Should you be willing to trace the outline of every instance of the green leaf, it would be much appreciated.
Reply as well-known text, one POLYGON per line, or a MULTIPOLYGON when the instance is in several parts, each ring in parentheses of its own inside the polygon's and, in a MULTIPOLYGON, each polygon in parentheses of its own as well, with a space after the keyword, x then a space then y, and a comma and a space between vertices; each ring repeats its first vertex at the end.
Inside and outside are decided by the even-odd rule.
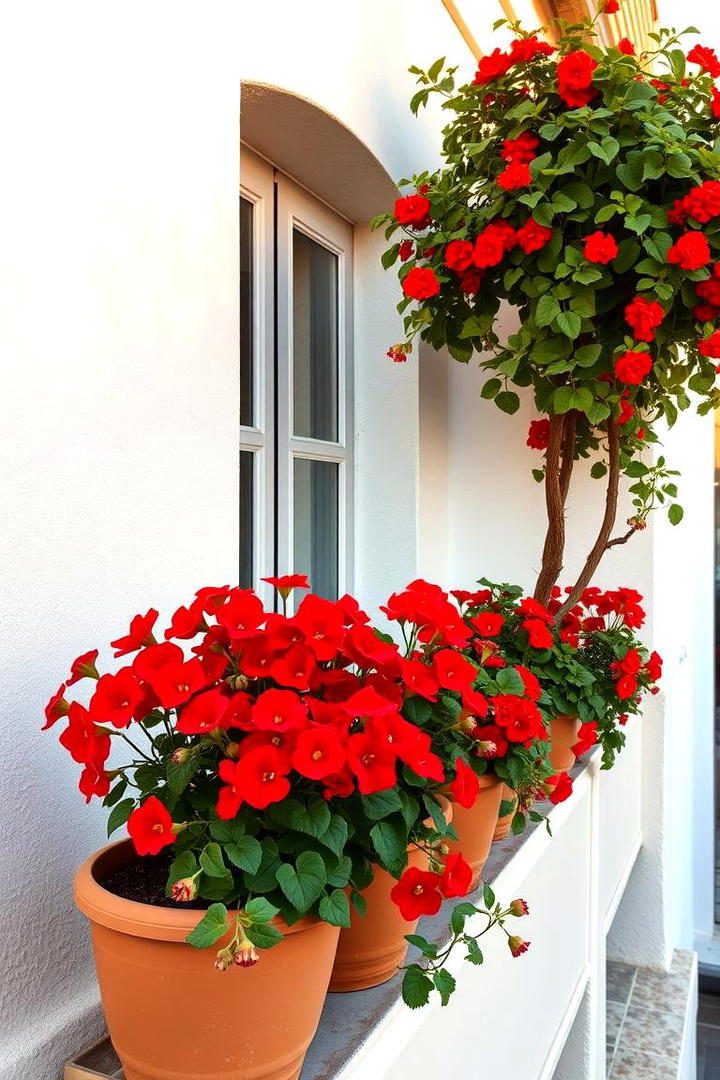
POLYGON ((407 862, 407 849, 408 835, 404 824, 392 821, 380 821, 370 829, 370 836, 381 866, 392 874, 402 872, 407 862))
POLYGON ((214 944, 228 932, 228 913, 224 905, 219 903, 213 903, 198 924, 185 938, 186 942, 197 948, 206 948, 214 944))
POLYGON ((458 934, 462 932, 467 918, 472 917, 476 912, 475 906, 469 902, 464 902, 456 905, 451 914, 451 928, 454 934, 458 934))
POLYGON ((448 1004, 449 999, 456 987, 456 979, 445 969, 443 968, 433 973, 433 983, 441 998, 441 1005, 444 1006, 448 1004))
POLYGON ((134 799, 130 798, 121 801, 115 806, 109 816, 107 824, 107 833, 108 837, 121 826, 126 823, 136 804, 134 799))
POLYGON ((643 166, 642 155, 631 163, 618 165, 616 169, 616 174, 618 178, 625 187, 634 192, 639 190, 643 184, 643 166))
POLYGON ((481 397, 484 399, 489 400, 495 397, 502 386, 501 380, 497 378, 490 378, 483 386, 481 392, 481 397))
POLYGON ((599 479, 606 475, 607 471, 607 467, 604 462, 595 462, 591 468, 590 473, 591 477, 595 479, 599 479))
POLYGON ((396 261, 398 256, 400 244, 396 243, 384 252, 381 257, 381 263, 384 269, 390 268, 396 261))
POLYGON ((183 763, 176 763, 170 759, 167 764, 167 771, 168 787, 173 794, 178 795, 183 792, 197 769, 197 758, 195 754, 191 754, 188 760, 183 763))
POLYGON ((640 252, 640 246, 637 241, 628 238, 620 243, 618 256, 612 262, 613 269, 620 275, 630 268, 635 263, 640 252))
POLYGON ((482 952, 478 943, 474 938, 468 937, 464 939, 468 949, 465 959, 470 962, 476 965, 480 965, 483 963, 484 959, 482 952))
POLYGON ((105 807, 112 807, 119 801, 127 788, 129 782, 122 776, 119 781, 105 797, 102 804, 105 807))
POLYGON ((631 460, 624 470, 625 474, 632 478, 637 478, 645 476, 649 471, 648 467, 642 462, 638 460, 631 460))
POLYGON ((352 889, 350 893, 350 900, 353 906, 361 917, 364 917, 367 909, 367 902, 365 897, 355 889, 352 889))
POLYGON ((270 922, 279 913, 279 909, 273 905, 264 897, 256 897, 248 902, 244 910, 254 923, 270 922))
POLYGON ((389 789, 366 796, 361 796, 362 807, 367 816, 372 820, 379 821, 393 813, 401 811, 402 804, 398 790, 394 787, 389 789))
POLYGON ((318 838, 321 844, 328 848, 339 857, 343 852, 348 840, 348 825, 344 818, 338 814, 331 814, 331 819, 329 824, 322 836, 318 838))
POLYGON ((668 517, 671 524, 676 526, 683 519, 684 511, 682 507, 678 504, 671 504, 668 509, 668 517))
POLYGON ((209 830, 211 837, 222 844, 233 843, 237 843, 245 832, 245 824, 241 819, 236 818, 228 821, 214 821, 210 823, 209 830))
POLYGON ((350 909, 347 895, 343 889, 337 888, 328 896, 322 898, 318 907, 318 915, 324 921, 332 925, 346 928, 350 928, 350 909))
POLYGON ((520 402, 517 394, 510 391, 502 391, 495 396, 495 403, 505 414, 514 414, 519 408, 520 402))
POLYGON ((276 927, 269 923, 261 923, 259 924, 253 924, 244 928, 244 931, 248 939, 259 949, 267 949, 271 948, 277 944, 283 939, 283 935, 276 927))
POLYGON ((215 877, 220 878, 226 876, 227 870, 225 865, 221 848, 216 842, 209 842, 201 853, 199 859, 201 867, 204 873, 211 877, 215 877))
POLYGON ((494 906, 496 899, 494 892, 488 883, 483 883, 483 900, 486 908, 490 909, 494 906))
POLYGON ((309 798, 307 806, 297 799, 288 799, 271 805, 268 812, 271 819, 279 824, 288 826, 292 829, 319 839, 328 827, 330 822, 330 812, 326 800, 319 796, 309 798))
POLYGON ((560 305, 555 297, 547 293, 538 300, 535 311, 535 321, 539 327, 550 325, 557 317, 560 313, 560 305))
POLYGON ((589 367, 595 364, 599 358, 602 348, 600 345, 586 345, 575 350, 574 355, 574 359, 576 364, 581 367, 589 367))
POLYGON ((418 965, 412 964, 405 971, 402 983, 402 999, 409 1008, 414 1009, 426 1005, 434 984, 418 965))
POLYGON ((580 333, 582 322, 580 315, 572 311, 561 311, 555 320, 555 324, 559 330, 569 338, 574 340, 580 333))
POLYGON ((235 866, 252 874, 256 874, 261 864, 263 851, 260 843, 256 838, 246 835, 239 838, 237 844, 227 844, 224 849, 226 856, 235 866))
POLYGON ((315 852, 307 851, 299 855, 294 866, 288 863, 282 863, 277 871, 277 881, 283 893, 299 914, 304 915, 322 894, 326 881, 325 865, 321 856, 315 852))
POLYGON ((193 876, 197 871, 197 859, 192 851, 187 850, 177 855, 170 865, 166 890, 166 895, 170 895, 172 885, 184 878, 193 876))
POLYGON ((507 667, 498 670, 496 677, 496 683, 503 694, 509 694, 519 696, 524 696, 525 689, 523 681, 520 675, 514 667, 507 667))

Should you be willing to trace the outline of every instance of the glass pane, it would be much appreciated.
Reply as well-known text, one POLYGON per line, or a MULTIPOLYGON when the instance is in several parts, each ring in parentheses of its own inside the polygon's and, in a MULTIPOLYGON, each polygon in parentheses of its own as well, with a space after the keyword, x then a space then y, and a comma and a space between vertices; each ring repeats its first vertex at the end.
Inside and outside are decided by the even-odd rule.
POLYGON ((294 561, 291 569, 295 572, 308 574, 312 591, 328 599, 338 599, 338 467, 336 463, 295 458, 294 463, 294 561))
POLYGON ((293 235, 293 399, 295 435, 333 441, 338 439, 337 413, 338 325, 338 260, 336 255, 295 229, 293 235))
POLYGON ((240 538, 239 583, 241 588, 254 587, 253 559, 254 499, 254 453, 246 451, 240 451, 239 474, 240 509, 239 530, 240 538))
POLYGON ((253 394, 253 349, 254 345, 253 322, 253 204, 241 196, 240 201, 240 424, 244 426, 254 426, 253 394))

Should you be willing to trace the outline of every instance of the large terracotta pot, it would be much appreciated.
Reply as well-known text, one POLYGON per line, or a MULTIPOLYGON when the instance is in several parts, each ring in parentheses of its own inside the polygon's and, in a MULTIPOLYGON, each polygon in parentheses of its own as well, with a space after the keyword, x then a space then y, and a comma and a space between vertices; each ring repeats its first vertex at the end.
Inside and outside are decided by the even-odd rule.
POLYGON ((318 1025, 337 944, 338 929, 309 916, 290 927, 277 923, 286 938, 271 950, 263 951, 257 966, 222 973, 213 968, 214 950, 197 950, 183 941, 202 913, 195 910, 177 910, 133 902, 109 893, 97 880, 136 857, 129 840, 107 846, 84 863, 76 874, 74 894, 77 906, 90 919, 98 980, 110 1037, 123 1065, 125 1080, 297 1080, 306 1052, 318 1025))
POLYGON ((506 814, 498 817, 492 839, 493 841, 498 841, 504 839, 510 832, 512 821, 517 809, 517 795, 515 791, 506 784, 502 784, 501 803, 506 802, 512 802, 512 809, 506 814))
MULTIPOLYGON (((406 957, 408 946, 405 935, 414 933, 419 919, 409 922, 404 919, 390 895, 397 880, 381 868, 375 866, 373 882, 363 892, 367 907, 363 917, 351 906, 351 927, 341 930, 329 988, 330 992, 347 992, 365 989, 384 983, 393 977, 406 957)), ((427 855, 415 847, 408 848, 408 866, 427 871, 429 863, 427 855)), ((443 811, 448 822, 452 819, 454 809, 447 800, 442 799, 443 811)))
POLYGON ((549 730, 549 739, 551 746, 549 757, 550 762, 556 775, 570 770, 574 766, 576 758, 571 748, 576 744, 580 725, 580 720, 576 716, 562 715, 557 715, 550 721, 549 730))
POLYGON ((449 841, 450 852, 461 852, 470 865, 473 872, 471 890, 475 888, 480 880, 489 852, 498 818, 504 783, 492 773, 479 777, 479 794, 474 804, 470 809, 466 809, 457 804, 453 804, 453 825, 458 837, 458 841, 449 841))

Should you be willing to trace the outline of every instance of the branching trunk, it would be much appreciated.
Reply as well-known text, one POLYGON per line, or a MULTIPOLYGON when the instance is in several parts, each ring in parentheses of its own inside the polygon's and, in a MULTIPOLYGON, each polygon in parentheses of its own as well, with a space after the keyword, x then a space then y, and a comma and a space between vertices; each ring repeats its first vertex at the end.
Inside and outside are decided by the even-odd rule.
POLYGON ((567 419, 566 415, 555 415, 550 417, 550 425, 546 461, 545 488, 548 527, 543 551, 541 568, 536 585, 534 598, 543 605, 547 605, 552 588, 562 571, 565 540, 564 506, 563 483, 566 493, 569 482, 569 474, 566 478, 566 458, 563 457, 562 469, 563 475, 561 480, 561 457, 564 441, 565 424, 567 419))

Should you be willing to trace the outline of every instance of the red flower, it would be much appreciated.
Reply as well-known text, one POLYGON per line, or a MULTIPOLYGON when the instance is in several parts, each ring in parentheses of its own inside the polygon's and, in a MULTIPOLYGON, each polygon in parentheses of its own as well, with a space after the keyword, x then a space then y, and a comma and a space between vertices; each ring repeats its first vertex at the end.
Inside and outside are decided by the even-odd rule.
POLYGON ((618 0, 605 0, 605 4, 602 10, 605 14, 613 14, 618 12, 620 6, 618 0))
POLYGON ((170 662, 148 674, 147 680, 157 696, 162 706, 167 709, 174 708, 189 700, 192 695, 206 686, 209 680, 200 659, 194 658, 186 662, 170 662))
POLYGON ((698 282, 695 287, 696 294, 701 298, 707 301, 713 308, 720 307, 720 277, 714 275, 706 280, 698 282))
POLYGON ((504 733, 498 726, 492 724, 476 725, 471 735, 476 741, 476 752, 484 759, 490 760, 503 757, 508 753, 509 745, 504 733))
POLYGON ((542 688, 540 682, 534 674, 524 667, 520 665, 515 665, 515 669, 520 675, 525 688, 525 693, 527 697, 534 701, 538 701, 542 694, 542 688))
POLYGON ((66 715, 69 711, 70 707, 70 703, 65 699, 64 694, 67 687, 67 683, 63 683, 51 698, 44 710, 45 712, 46 721, 41 730, 47 730, 53 726, 61 716, 66 715))
POLYGON ((480 635, 485 638, 491 638, 497 636, 505 623, 505 618, 501 614, 490 612, 485 612, 478 616, 471 619, 470 622, 477 630, 480 635))
POLYGON ((472 264, 473 256, 474 246, 471 242, 462 240, 453 240, 445 247, 445 264, 451 269, 457 272, 465 271, 472 264))
POLYGON ((252 720, 257 729, 271 731, 279 731, 298 730, 307 727, 307 709, 301 698, 291 690, 270 689, 260 694, 252 708, 252 720))
POLYGON ((440 875, 413 867, 409 867, 403 874, 390 893, 392 899, 399 909, 402 916, 407 922, 414 922, 423 915, 435 915, 439 910, 442 903, 442 897, 439 889, 441 882, 440 875))
POLYGON ((135 711, 144 698, 143 690, 138 680, 129 667, 121 669, 117 674, 106 674, 99 679, 95 692, 90 702, 89 709, 94 722, 102 724, 111 724, 117 728, 126 728, 134 718, 135 711))
POLYGON ((492 701, 496 722, 503 730, 507 739, 514 743, 525 743, 535 738, 541 738, 545 736, 545 731, 539 710, 534 702, 514 695, 497 695, 492 701))
POLYGON ((87 765, 100 765, 109 757, 111 743, 110 736, 100 731, 87 710, 77 702, 73 702, 69 707, 68 720, 68 726, 60 736, 59 742, 70 754, 74 761, 87 765))
POLYGON ((453 801, 467 809, 473 806, 479 794, 479 785, 478 778, 474 770, 458 757, 455 762, 455 777, 448 787, 448 791, 453 801))
POLYGON ((573 745, 572 750, 576 757, 580 757, 596 744, 598 740, 597 731, 597 720, 592 722, 584 723, 579 727, 577 742, 573 745))
POLYGON ((396 786, 396 752, 387 740, 385 731, 370 720, 366 726, 365 731, 351 735, 348 740, 347 749, 348 763, 352 772, 357 778, 359 790, 363 794, 370 794, 396 786))
POLYGON ((472 869, 460 852, 447 855, 440 883, 440 890, 446 898, 465 896, 469 891, 472 881, 472 869))
POLYGON ((594 233, 589 235, 585 240, 584 247, 584 255, 587 261, 597 264, 607 264, 618 256, 618 246, 613 236, 599 230, 594 233))
POLYGON ((550 787, 549 798, 553 804, 558 804, 566 800, 572 794, 573 786, 573 782, 570 776, 565 772, 549 777, 545 780, 545 784, 550 787))
POLYGON ((649 301, 642 297, 636 297, 625 308, 625 320, 633 330, 635 339, 648 342, 653 340, 655 336, 654 329, 661 324, 665 314, 661 305, 655 301, 649 301))
POLYGON ((626 700, 634 696, 637 691, 638 684, 636 679, 631 675, 623 675, 618 680, 616 684, 616 693, 621 700, 626 700))
POLYGON ((97 796, 103 798, 108 794, 110 786, 110 777, 103 768, 93 763, 87 763, 83 769, 78 786, 80 791, 85 797, 86 804, 90 802, 93 796, 97 796))
POLYGON ((534 648, 543 649, 551 648, 553 644, 553 638, 547 626, 542 620, 535 618, 527 618, 521 624, 521 628, 527 631, 529 645, 534 648))
POLYGON ((342 610, 336 605, 320 597, 311 594, 303 599, 293 622, 304 632, 307 646, 311 649, 319 662, 327 662, 335 659, 345 633, 344 618, 342 610))
POLYGON ((517 64, 529 62, 537 55, 551 55, 555 50, 553 46, 547 42, 539 40, 535 34, 528 37, 516 39, 510 43, 510 52, 512 60, 517 64))
POLYGON ((623 658, 617 662, 617 669, 628 675, 635 675, 642 669, 642 658, 635 648, 629 648, 623 658))
POLYGON ((538 224, 533 218, 529 218, 524 225, 519 228, 516 233, 516 241, 518 246, 527 254, 543 249, 548 244, 552 237, 553 233, 553 229, 538 224))
POLYGON ((137 654, 132 665, 133 673, 140 679, 148 681, 153 673, 169 663, 182 663, 184 659, 183 650, 177 645, 170 642, 165 642, 149 646, 137 654))
POLYGON ((232 641, 237 642, 255 634, 258 628, 265 618, 265 614, 262 602, 251 589, 244 590, 234 589, 230 594, 228 599, 215 613, 218 624, 226 629, 232 641))
POLYGON ((358 624, 348 630, 343 646, 344 652, 363 669, 373 666, 379 669, 390 665, 393 670, 397 670, 397 663, 399 656, 397 645, 393 642, 384 640, 371 626, 358 624))
POLYGON ((506 250, 502 235, 489 226, 476 238, 473 257, 476 267, 483 268, 494 266, 501 262, 506 250))
POLYGON ((290 770, 286 757, 273 746, 264 746, 252 750, 235 762, 226 759, 220 762, 217 773, 226 786, 220 790, 216 810, 222 821, 234 818, 243 802, 257 809, 264 809, 272 803, 282 801, 290 792, 290 784, 286 777, 290 770))
POLYGON ((71 666, 71 678, 66 682, 68 687, 76 683, 83 678, 88 677, 95 679, 100 678, 96 666, 98 651, 97 649, 85 653, 74 660, 71 666))
POLYGON ((640 385, 653 366, 652 356, 648 353, 628 350, 615 359, 614 366, 615 375, 619 381, 630 385, 640 385))
POLYGON ((473 716, 484 718, 488 715, 489 709, 489 704, 486 697, 478 691, 465 689, 461 693, 461 697, 463 708, 468 710, 473 716))
MULTIPOLYGON (((306 574, 289 574, 277 577, 267 577, 260 579, 274 587, 283 599, 287 599, 291 591, 296 588, 303 589, 309 589, 310 587, 306 574)), ((404 241, 409 244, 412 249, 411 241, 404 241)), ((406 254, 406 259, 410 256, 406 254)))
MULTIPOLYGON (((720 307, 710 303, 697 305, 692 309, 694 318, 699 322, 705 323, 715 321, 720 311, 720 307)), ((718 283, 718 294, 720 297, 720 280, 718 283)))
POLYGON ((529 185, 531 182, 531 175, 528 163, 517 161, 511 161, 497 178, 497 184, 506 191, 513 190, 529 185))
POLYGON ((397 711, 396 703, 380 694, 371 686, 365 686, 342 702, 340 706, 347 715, 354 718, 364 718, 384 716, 397 711))
POLYGON ((618 48, 620 52, 626 55, 633 56, 635 55, 635 48, 633 43, 627 38, 622 38, 618 43, 618 48))
POLYGON ((529 426, 526 444, 533 449, 542 450, 547 449, 549 437, 550 421, 546 418, 543 419, 531 421, 529 426))
POLYGON ((466 689, 471 689, 477 676, 477 668, 459 652, 451 649, 442 649, 433 655, 433 671, 441 687, 461 693, 466 689))
POLYGON ((547 608, 531 597, 524 597, 518 606, 518 611, 526 615, 535 618, 541 619, 549 625, 553 624, 553 615, 549 612, 547 608))
POLYGON ((463 293, 470 295, 474 295, 480 290, 483 280, 483 276, 480 270, 473 268, 461 273, 459 279, 460 287, 463 293))
POLYGON ((699 352, 706 357, 716 359, 720 358, 720 331, 716 330, 707 338, 700 341, 698 345, 699 352))
POLYGON ((402 288, 405 295, 417 300, 424 300, 436 295, 440 292, 440 284, 433 270, 429 267, 413 267, 402 280, 402 288))
POLYGON ((696 231, 684 232, 675 243, 669 249, 667 253, 667 261, 685 270, 693 270, 701 268, 711 261, 711 254, 708 241, 704 234, 696 231))
POLYGON ((500 157, 507 162, 511 162, 515 161, 528 163, 536 157, 535 151, 540 141, 536 135, 528 131, 524 131, 515 139, 507 139, 503 140, 500 157))
POLYGON ((131 814, 127 823, 127 830, 133 842, 136 852, 140 855, 157 855, 163 847, 173 844, 176 839, 176 835, 173 831, 173 823, 171 815, 161 801, 156 797, 151 795, 137 808, 131 814))
POLYGON ((224 726, 224 721, 228 712, 229 699, 218 687, 197 695, 180 710, 176 725, 176 730, 184 734, 203 734, 224 726))
POLYGON ((158 612, 151 608, 145 616, 138 615, 133 618, 130 625, 129 633, 125 636, 111 642, 111 647, 117 650, 114 654, 116 658, 138 650, 146 645, 155 644, 155 639, 152 632, 154 624, 158 617, 158 612))
POLYGON ((697 44, 687 53, 687 60, 691 62, 696 63, 706 72, 714 78, 720 77, 720 60, 713 49, 697 44))
POLYGON ((400 224, 419 229, 425 228, 429 223, 431 219, 430 211, 431 207, 430 201, 422 193, 396 199, 394 210, 395 218, 400 224))
POLYGON ((309 687, 311 679, 316 669, 315 657, 309 648, 304 645, 296 645, 273 662, 270 669, 271 675, 280 685, 306 691, 309 687))
POLYGON ((308 728, 299 735, 292 758, 293 768, 302 775, 314 780, 323 779, 342 770, 346 762, 346 756, 338 730, 330 726, 308 728))
POLYGON ((401 665, 403 683, 407 690, 431 701, 437 700, 439 685, 436 677, 425 663, 419 660, 402 660, 401 665))
POLYGON ((720 118, 720 92, 717 88, 713 87, 711 89, 710 108, 711 114, 716 118, 720 118))
POLYGON ((662 660, 659 654, 655 651, 653 651, 645 665, 645 671, 650 682, 656 682, 662 677, 662 660))
POLYGON ((624 398, 622 398, 619 404, 620 408, 618 419, 619 425, 624 425, 630 421, 635 414, 635 411, 632 405, 624 398))
POLYGON ((557 65, 558 92, 560 97, 568 107, 575 108, 588 104, 597 91, 592 85, 592 75, 598 63, 584 50, 575 50, 561 59, 557 65))
POLYGON ((188 639, 195 637, 202 630, 208 630, 204 617, 202 600, 197 600, 188 607, 181 606, 173 615, 170 626, 165 632, 165 639, 173 638, 188 639))
MULTIPOLYGON (((508 945, 513 957, 517 957, 528 951, 531 943, 524 940, 520 937, 516 935, 508 935, 508 945)), ((613 3, 617 0, 608 0, 608 3, 613 3)))
POLYGON ((414 249, 413 242, 407 239, 400 243, 398 252, 401 262, 406 262, 412 257, 414 249))
POLYGON ((498 47, 488 55, 481 57, 476 74, 472 84, 481 86, 497 79, 507 73, 514 62, 513 56, 509 53, 502 52, 498 47))

